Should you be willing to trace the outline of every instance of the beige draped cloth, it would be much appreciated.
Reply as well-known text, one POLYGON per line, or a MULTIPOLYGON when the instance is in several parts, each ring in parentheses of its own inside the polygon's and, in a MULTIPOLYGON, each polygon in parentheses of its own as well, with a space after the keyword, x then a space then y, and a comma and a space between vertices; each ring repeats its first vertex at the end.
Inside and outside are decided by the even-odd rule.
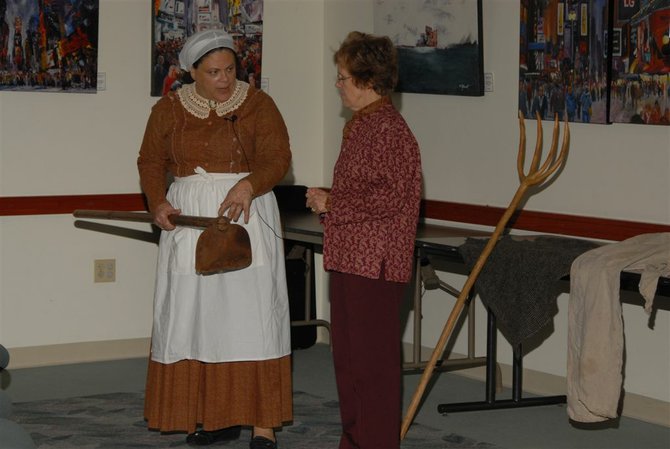
POLYGON ((624 336, 623 332, 622 309, 619 296, 621 270, 641 273, 639 289, 645 300, 645 310, 650 313, 659 277, 670 275, 670 233, 640 234, 621 242, 605 245, 582 254, 572 264, 570 276, 570 294, 568 318, 567 398, 569 418, 581 422, 598 422, 617 417, 619 400, 622 389, 624 336))

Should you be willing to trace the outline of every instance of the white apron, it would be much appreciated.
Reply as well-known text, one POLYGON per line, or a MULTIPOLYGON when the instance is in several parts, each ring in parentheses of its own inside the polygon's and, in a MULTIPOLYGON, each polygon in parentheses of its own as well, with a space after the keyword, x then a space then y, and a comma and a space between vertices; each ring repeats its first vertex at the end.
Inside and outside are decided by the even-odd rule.
MULTIPOLYGON (((161 363, 173 363, 187 358, 212 363, 223 362, 263 360, 282 357, 290 354, 290 322, 283 245, 278 207, 273 193, 269 192, 252 200, 249 222, 245 226, 242 215, 237 223, 246 227, 250 237, 252 250, 252 262, 250 267, 232 272, 204 276, 195 274, 195 251, 197 240, 202 230, 178 226, 174 231, 162 231, 160 239, 155 290, 151 359, 161 363)), ((216 217, 221 203, 232 186, 247 174, 207 173, 198 167, 196 175, 176 179, 169 188, 167 200, 184 215, 216 217)))

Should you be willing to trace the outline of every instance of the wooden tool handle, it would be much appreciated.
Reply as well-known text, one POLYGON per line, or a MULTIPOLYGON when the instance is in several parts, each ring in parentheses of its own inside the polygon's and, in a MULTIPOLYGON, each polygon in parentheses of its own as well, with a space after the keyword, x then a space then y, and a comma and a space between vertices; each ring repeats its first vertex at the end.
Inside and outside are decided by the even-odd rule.
POLYGON ((431 357, 423 372, 420 382, 416 389, 401 425, 400 439, 403 440, 412 422, 439 357, 443 352, 466 302, 469 293, 488 258, 511 217, 516 210, 529 187, 541 184, 560 167, 564 164, 569 145, 569 130, 567 116, 565 122, 565 131, 563 143, 560 154, 556 157, 558 141, 559 125, 558 115, 555 119, 553 138, 549 153, 545 162, 540 167, 540 160, 542 149, 542 133, 541 116, 537 115, 538 138, 534 154, 528 174, 524 173, 525 143, 525 127, 523 115, 519 112, 520 136, 519 152, 517 156, 517 167, 520 180, 520 185, 515 195, 497 225, 487 244, 477 260, 466 281, 438 340, 431 357))
MULTIPOLYGON (((74 210, 73 215, 78 218, 85 218, 104 219, 153 223, 154 219, 153 214, 146 212, 131 212, 121 211, 99 210, 80 210, 74 210)), ((182 215, 169 215, 170 222, 175 225, 186 226, 201 228, 206 228, 219 219, 216 217, 205 217, 182 215)))

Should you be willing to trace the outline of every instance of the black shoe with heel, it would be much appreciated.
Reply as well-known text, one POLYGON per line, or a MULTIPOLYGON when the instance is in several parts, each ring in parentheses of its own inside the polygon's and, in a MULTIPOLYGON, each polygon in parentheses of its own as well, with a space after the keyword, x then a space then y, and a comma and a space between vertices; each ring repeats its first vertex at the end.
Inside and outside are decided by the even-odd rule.
POLYGON ((250 444, 250 449, 277 449, 277 443, 264 437, 260 436, 256 436, 251 439, 250 444))
POLYGON ((232 440, 239 438, 241 431, 241 426, 234 426, 213 431, 199 430, 187 436, 186 441, 189 445, 198 446, 203 446, 212 444, 218 442, 232 440))

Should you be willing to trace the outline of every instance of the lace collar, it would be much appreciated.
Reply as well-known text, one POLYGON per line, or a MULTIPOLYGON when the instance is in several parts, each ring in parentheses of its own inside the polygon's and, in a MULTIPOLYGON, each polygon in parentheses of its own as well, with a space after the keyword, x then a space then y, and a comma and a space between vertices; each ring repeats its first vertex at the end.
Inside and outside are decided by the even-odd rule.
POLYGON ((247 96, 249 84, 243 81, 237 80, 234 91, 230 98, 224 102, 216 102, 208 100, 197 93, 195 87, 195 83, 187 84, 183 86, 177 91, 177 95, 183 107, 191 114, 196 117, 203 119, 207 118, 212 110, 216 111, 217 116, 221 117, 234 111, 243 103, 247 96))

